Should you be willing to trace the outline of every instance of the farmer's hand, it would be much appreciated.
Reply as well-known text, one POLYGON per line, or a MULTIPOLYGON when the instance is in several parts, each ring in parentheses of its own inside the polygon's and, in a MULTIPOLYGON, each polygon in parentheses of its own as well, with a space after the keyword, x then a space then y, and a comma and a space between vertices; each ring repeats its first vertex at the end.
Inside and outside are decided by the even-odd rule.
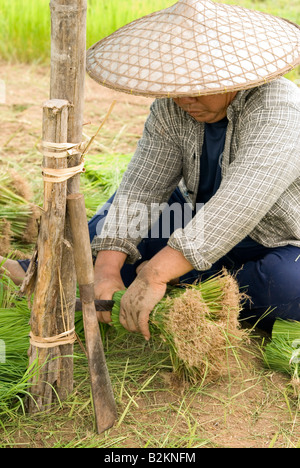
MULTIPOLYGON (((95 298, 103 300, 111 300, 115 292, 126 289, 121 277, 120 271, 126 259, 126 254, 114 251, 100 251, 96 259, 94 272, 95 274, 94 280, 95 286, 95 298)), ((103 312, 97 311, 97 317, 100 322, 105 323, 111 323, 111 311, 103 312)))
POLYGON ((162 299, 165 294, 167 285, 163 282, 157 281, 155 274, 147 264, 140 272, 132 284, 131 284, 122 298, 120 310, 120 322, 129 332, 138 332, 142 333, 147 341, 150 339, 150 334, 148 322, 150 314, 158 302, 162 299))
POLYGON ((120 311, 120 323, 128 330, 132 332, 139 332, 143 334, 146 340, 150 339, 149 325, 148 325, 150 313, 165 294, 167 286, 174 278, 177 278, 192 270, 192 266, 181 253, 167 246, 155 255, 148 263, 144 264, 135 280, 122 297, 120 311))

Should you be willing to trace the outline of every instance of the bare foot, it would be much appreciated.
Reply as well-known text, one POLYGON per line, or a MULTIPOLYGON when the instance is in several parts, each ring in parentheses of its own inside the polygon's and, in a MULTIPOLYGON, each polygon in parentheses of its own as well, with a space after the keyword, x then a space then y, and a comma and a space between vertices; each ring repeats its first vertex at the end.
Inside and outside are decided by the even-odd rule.
POLYGON ((7 276, 11 278, 11 280, 17 285, 21 285, 25 277, 25 272, 17 261, 9 259, 3 258, 5 257, 0 256, 0 279, 1 277, 1 273, 5 272, 7 276))

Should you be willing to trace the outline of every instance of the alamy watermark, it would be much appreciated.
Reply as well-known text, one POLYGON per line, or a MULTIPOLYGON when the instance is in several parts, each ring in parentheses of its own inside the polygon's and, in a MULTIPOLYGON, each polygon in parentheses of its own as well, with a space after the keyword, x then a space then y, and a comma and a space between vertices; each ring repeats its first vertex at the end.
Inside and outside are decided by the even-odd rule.
POLYGON ((4 80, 0 79, 0 104, 5 104, 6 102, 6 85, 4 80))
POLYGON ((2 340, 0 340, 0 364, 5 364, 6 362, 6 349, 5 342, 2 340))
POLYGON ((290 364, 299 364, 300 362, 300 339, 297 339, 292 342, 292 347, 294 350, 291 357, 290 362, 290 364))
POLYGON ((204 243, 204 205, 201 203, 197 204, 194 211, 189 203, 173 203, 169 205, 168 203, 156 203, 146 204, 138 202, 129 203, 126 196, 120 196, 115 203, 106 203, 97 213, 99 220, 96 227, 96 235, 101 238, 137 239, 168 239, 173 233, 176 238, 186 235, 196 241, 198 247, 204 243), (186 228, 184 232, 182 228, 186 228))

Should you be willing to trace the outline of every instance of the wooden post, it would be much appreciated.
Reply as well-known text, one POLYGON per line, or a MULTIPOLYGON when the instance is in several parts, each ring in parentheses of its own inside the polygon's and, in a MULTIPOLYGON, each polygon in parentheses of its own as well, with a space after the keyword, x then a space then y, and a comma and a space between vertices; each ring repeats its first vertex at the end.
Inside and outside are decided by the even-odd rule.
MULTIPOLYGON (((83 116, 84 104, 84 89, 86 69, 86 20, 87 0, 50 0, 51 20, 51 65, 50 88, 50 99, 64 99, 68 100, 71 106, 69 110, 68 127, 68 142, 73 143, 80 143, 82 139, 83 116)), ((71 193, 79 192, 80 176, 71 179, 68 183, 68 192, 71 193)), ((77 165, 79 162, 79 155, 75 156, 69 160, 69 165, 77 165)))
MULTIPOLYGON (((62 249, 65 223, 67 182, 58 183, 44 182, 44 207, 45 211, 42 216, 38 239, 38 268, 31 317, 31 331, 35 337, 44 338, 55 336, 66 331, 57 324, 57 314, 61 314, 57 299, 60 288, 60 276, 62 256, 62 249)), ((52 402, 57 399, 54 392, 56 391, 60 397, 69 392, 70 382, 66 382, 63 378, 64 373, 63 368, 70 366, 70 358, 56 359, 64 353, 59 347, 49 348, 42 348, 31 345, 29 352, 29 365, 38 357, 38 365, 43 366, 32 382, 31 392, 34 396, 36 401, 28 398, 28 411, 31 413, 48 409, 52 402)), ((55 143, 65 143, 67 139, 68 102, 64 100, 49 100, 43 106, 43 141, 55 143)), ((57 159, 52 157, 44 157, 43 162, 44 168, 53 168, 58 169, 67 167, 67 157, 57 159)), ((62 323, 61 317, 58 322, 62 323)))
MULTIPOLYGON (((72 143, 80 143, 82 139, 84 96, 84 89, 86 69, 86 20, 87 0, 50 0, 51 20, 51 64, 50 87, 50 99, 66 99, 70 104, 68 116, 68 131, 67 142, 72 143)), ((62 313, 56 315, 62 317, 63 312, 68 315, 71 324, 74 324, 76 293, 76 277, 73 253, 71 247, 72 239, 68 214, 66 216, 62 260, 61 278, 65 303, 60 306, 62 313)), ((80 191, 80 174, 67 181, 67 193, 75 193, 80 191)), ((74 388, 70 385, 73 380, 73 366, 71 362, 69 366, 63 369, 64 375, 60 378, 69 383, 69 392, 74 388)), ((81 154, 76 154, 68 159, 68 166, 78 166, 81 154)), ((65 345, 65 354, 73 355, 73 345, 65 345)))
POLYGON ((83 318, 86 341, 86 346, 89 364, 95 415, 98 433, 101 433, 113 425, 117 417, 117 411, 107 367, 98 323, 95 305, 94 282, 94 273, 91 249, 90 244, 84 197, 82 194, 73 194, 68 196, 67 203, 70 219, 73 241, 73 247, 76 271, 82 305, 83 318))

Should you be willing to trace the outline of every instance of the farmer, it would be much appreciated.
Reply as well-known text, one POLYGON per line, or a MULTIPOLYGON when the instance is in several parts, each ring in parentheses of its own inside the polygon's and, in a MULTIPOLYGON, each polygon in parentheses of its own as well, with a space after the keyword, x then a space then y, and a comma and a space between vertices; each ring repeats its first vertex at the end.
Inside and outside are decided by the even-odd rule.
MULTIPOLYGON (((189 283, 211 276, 225 267, 235 274, 240 287, 250 297, 241 314, 241 319, 258 321, 261 327, 271 331, 275 318, 300 320, 300 93, 296 85, 281 76, 300 62, 300 29, 290 22, 235 6, 215 3, 209 0, 181 0, 171 7, 133 22, 93 46, 88 52, 87 65, 90 76, 103 85, 122 91, 155 98, 140 141, 117 192, 89 223, 92 248, 95 259, 95 291, 98 299, 111 299, 114 292, 129 287, 121 302, 120 321, 128 330, 142 333, 147 340, 150 336, 148 325, 149 314, 164 295, 169 282, 189 283)), ((110 314, 103 311, 98 320, 110 322, 110 314)))

